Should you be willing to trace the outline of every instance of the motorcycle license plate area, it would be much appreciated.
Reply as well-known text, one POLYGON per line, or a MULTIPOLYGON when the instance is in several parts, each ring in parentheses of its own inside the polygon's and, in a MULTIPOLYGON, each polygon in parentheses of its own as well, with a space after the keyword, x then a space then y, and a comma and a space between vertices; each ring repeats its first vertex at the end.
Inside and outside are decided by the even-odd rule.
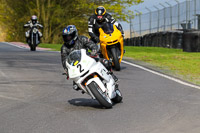
POLYGON ((69 76, 70 78, 74 78, 79 77, 89 70, 95 60, 91 58, 86 55, 86 51, 82 50, 76 50, 71 53, 70 54, 67 59, 66 64, 66 65, 68 68, 69 76))
POLYGON ((35 28, 33 29, 33 33, 37 34, 35 33, 37 33, 37 29, 35 28))

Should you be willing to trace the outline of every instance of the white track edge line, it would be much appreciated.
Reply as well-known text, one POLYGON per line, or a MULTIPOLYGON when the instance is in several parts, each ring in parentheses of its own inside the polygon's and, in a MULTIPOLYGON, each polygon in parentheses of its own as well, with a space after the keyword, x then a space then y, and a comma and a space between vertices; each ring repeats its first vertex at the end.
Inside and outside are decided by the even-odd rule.
POLYGON ((28 49, 22 46, 19 46, 11 43, 5 42, 1 42, 12 46, 13 46, 24 49, 28 49))
POLYGON ((162 74, 158 72, 151 70, 142 66, 132 63, 128 62, 123 60, 122 62, 129 65, 136 67, 141 69, 152 73, 156 75, 159 75, 160 76, 168 79, 174 81, 183 85, 198 89, 200 89, 200 86, 198 86, 185 82, 180 80, 173 77, 167 76, 169 75, 162 74))
MULTIPOLYGON (((23 49, 30 49, 22 46, 20 46, 7 42, 1 42, 12 46, 13 46, 23 49)), ((45 50, 37 49, 37 51, 41 51, 50 52, 61 52, 59 51, 51 51, 45 50)))

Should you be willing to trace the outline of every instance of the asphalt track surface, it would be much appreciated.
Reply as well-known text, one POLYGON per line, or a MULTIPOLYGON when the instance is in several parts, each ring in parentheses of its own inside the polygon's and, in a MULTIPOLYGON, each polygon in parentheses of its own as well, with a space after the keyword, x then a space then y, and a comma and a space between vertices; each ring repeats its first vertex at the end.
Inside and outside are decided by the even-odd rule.
POLYGON ((72 89, 72 80, 66 80, 64 75, 62 75, 63 69, 61 65, 60 53, 56 52, 38 51, 32 52, 27 49, 18 48, 4 43, 0 43, 0 133, 110 133, 195 133, 200 133, 200 90, 198 89, 186 86, 165 78, 143 70, 139 68, 121 63, 122 70, 114 73, 119 77, 120 81, 119 86, 124 98, 122 103, 114 105, 112 109, 103 109, 96 101, 91 99, 88 95, 84 94, 84 95, 72 89))

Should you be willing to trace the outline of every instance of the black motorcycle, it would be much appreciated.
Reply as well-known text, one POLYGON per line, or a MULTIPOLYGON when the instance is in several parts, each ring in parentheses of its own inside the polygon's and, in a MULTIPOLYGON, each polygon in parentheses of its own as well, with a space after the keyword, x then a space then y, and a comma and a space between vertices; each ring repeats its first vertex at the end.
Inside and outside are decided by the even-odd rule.
POLYGON ((42 32, 41 34, 39 30, 38 29, 38 28, 42 28, 44 27, 40 24, 36 24, 28 23, 24 25, 24 28, 30 28, 30 30, 26 32, 26 34, 27 42, 29 46, 31 51, 36 51, 36 48, 40 42, 40 38, 42 37, 42 32))
POLYGON ((37 46, 40 42, 40 39, 39 32, 36 26, 33 26, 30 31, 30 37, 28 39, 28 44, 30 48, 31 51, 35 51, 37 46))

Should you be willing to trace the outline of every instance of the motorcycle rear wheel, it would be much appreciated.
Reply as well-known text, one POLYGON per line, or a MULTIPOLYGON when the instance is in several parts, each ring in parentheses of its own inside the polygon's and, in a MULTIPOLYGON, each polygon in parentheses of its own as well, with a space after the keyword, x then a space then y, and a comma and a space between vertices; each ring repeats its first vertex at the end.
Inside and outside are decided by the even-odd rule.
POLYGON ((112 104, 113 105, 111 100, 106 94, 102 92, 100 88, 96 82, 91 82, 88 86, 90 89, 92 93, 99 103, 106 108, 112 108, 112 104))

